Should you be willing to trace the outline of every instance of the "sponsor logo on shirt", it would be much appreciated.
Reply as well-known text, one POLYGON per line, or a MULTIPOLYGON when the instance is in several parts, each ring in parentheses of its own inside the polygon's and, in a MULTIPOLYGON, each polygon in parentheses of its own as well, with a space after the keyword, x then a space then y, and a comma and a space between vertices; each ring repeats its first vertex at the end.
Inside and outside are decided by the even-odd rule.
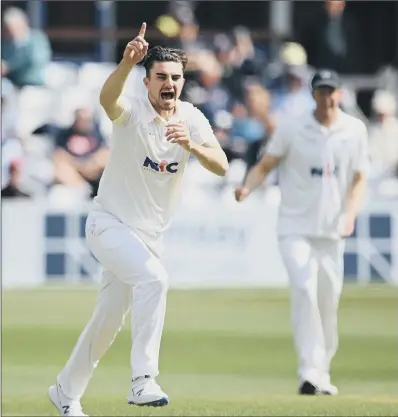
POLYGON ((177 166, 178 168, 179 163, 177 162, 173 162, 169 163, 168 161, 162 160, 160 163, 152 161, 149 157, 146 157, 143 166, 144 169, 150 171, 154 171, 159 173, 170 174, 175 174, 178 170, 177 166))
POLYGON ((331 165, 327 164, 323 167, 311 167, 310 169, 310 173, 312 177, 322 177, 324 176, 329 177, 333 175, 337 175, 338 171, 338 167, 331 167, 331 165))

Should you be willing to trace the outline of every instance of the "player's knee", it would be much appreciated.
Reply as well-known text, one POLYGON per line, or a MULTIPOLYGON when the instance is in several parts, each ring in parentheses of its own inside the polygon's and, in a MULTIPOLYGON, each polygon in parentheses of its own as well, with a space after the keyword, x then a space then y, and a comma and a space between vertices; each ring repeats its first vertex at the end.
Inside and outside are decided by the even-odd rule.
POLYGON ((312 285, 309 281, 300 281, 298 282, 297 282, 293 289, 293 296, 298 299, 303 301, 304 302, 315 302, 317 298, 316 291, 316 286, 312 285))
POLYGON ((158 272, 153 278, 152 280, 158 288, 160 292, 167 292, 169 287, 169 279, 167 273, 164 271, 160 272, 158 272))
POLYGON ((117 333, 121 328, 123 325, 125 321, 126 311, 121 311, 123 310, 115 308, 113 309, 109 309, 108 313, 104 320, 102 325, 103 331, 108 332, 111 334, 117 333))
POLYGON ((123 325, 125 320, 126 315, 128 311, 121 303, 114 302, 102 306, 96 310, 93 316, 93 321, 97 322, 95 326, 100 328, 105 332, 109 331, 110 333, 114 333, 118 331, 123 325))
POLYGON ((147 272, 146 277, 147 281, 157 288, 159 292, 167 292, 169 285, 169 280, 167 272, 163 266, 159 263, 154 263, 147 268, 147 272))

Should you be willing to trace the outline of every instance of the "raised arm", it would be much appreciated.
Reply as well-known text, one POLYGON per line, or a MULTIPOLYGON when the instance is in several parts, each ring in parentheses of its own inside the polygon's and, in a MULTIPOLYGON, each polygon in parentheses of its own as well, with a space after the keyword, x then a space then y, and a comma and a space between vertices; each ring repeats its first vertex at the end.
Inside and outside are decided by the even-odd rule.
POLYGON ((116 69, 111 74, 105 82, 100 93, 100 103, 111 121, 118 119, 127 108, 128 105, 122 97, 122 92, 126 81, 133 67, 146 56, 148 49, 148 44, 145 39, 146 23, 143 23, 138 36, 133 40, 127 44, 122 59, 116 69))

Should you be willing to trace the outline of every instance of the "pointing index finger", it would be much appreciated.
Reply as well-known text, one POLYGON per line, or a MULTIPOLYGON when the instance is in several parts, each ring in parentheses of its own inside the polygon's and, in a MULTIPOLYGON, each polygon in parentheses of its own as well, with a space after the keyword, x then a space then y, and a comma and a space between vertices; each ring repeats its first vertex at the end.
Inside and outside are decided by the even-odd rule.
POLYGON ((145 37, 143 36, 145 36, 146 28, 146 24, 147 23, 143 22, 141 28, 139 32, 139 36, 145 37))

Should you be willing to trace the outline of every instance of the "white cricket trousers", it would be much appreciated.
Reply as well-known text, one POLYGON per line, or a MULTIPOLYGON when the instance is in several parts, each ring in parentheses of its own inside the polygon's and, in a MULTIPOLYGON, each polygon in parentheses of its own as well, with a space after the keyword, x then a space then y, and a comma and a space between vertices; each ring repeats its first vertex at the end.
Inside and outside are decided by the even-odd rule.
POLYGON ((131 359, 132 377, 148 375, 155 377, 159 374, 158 366, 159 352, 165 316, 168 285, 168 276, 160 261, 134 232, 112 215, 102 212, 94 211, 89 214, 86 224, 86 238, 91 251, 104 268, 101 287, 92 317, 82 333, 67 363, 57 379, 65 395, 73 400, 81 398, 100 359, 111 345, 122 326, 131 306, 132 342, 131 359))
POLYGON ((289 277, 291 294, 291 313, 295 346, 298 357, 298 375, 301 382, 306 380, 319 387, 327 386, 330 382, 330 369, 331 361, 338 348, 338 336, 337 321, 338 307, 343 284, 343 259, 344 241, 318 238, 309 238, 302 236, 289 236, 279 238, 280 252, 289 277))

